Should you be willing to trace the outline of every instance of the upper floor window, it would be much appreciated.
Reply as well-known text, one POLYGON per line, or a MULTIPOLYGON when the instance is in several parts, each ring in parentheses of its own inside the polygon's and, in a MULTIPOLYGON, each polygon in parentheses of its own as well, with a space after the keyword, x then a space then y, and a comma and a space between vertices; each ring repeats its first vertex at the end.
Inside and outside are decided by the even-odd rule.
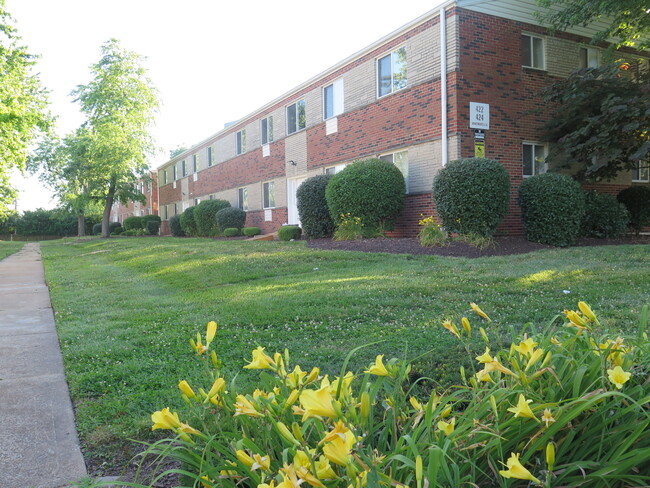
POLYGON ((598 68, 600 65, 600 55, 599 50, 594 48, 582 47, 579 53, 579 68, 598 68))
POLYGON ((268 144, 273 141, 273 116, 269 116, 261 120, 261 139, 263 145, 268 144))
POLYGON ((162 184, 165 185, 168 183, 167 170, 168 169, 166 169, 162 171, 162 184))
POLYGON ((642 162, 640 161, 632 171, 632 182, 650 182, 650 163, 646 161, 642 162))
POLYGON ((183 160, 181 164, 181 173, 182 177, 188 176, 187 175, 187 171, 186 160, 183 160))
POLYGON ((377 60, 377 74, 378 98, 402 89, 407 86, 407 74, 406 51, 406 47, 402 47, 382 57, 377 60))
POLYGON ((193 166, 193 173, 197 173, 198 167, 198 159, 196 154, 192 156, 193 166))
POLYGON ((528 143, 523 143, 523 176, 526 177, 544 173, 546 170, 545 162, 547 153, 546 150, 546 146, 542 144, 528 143))
POLYGON ((248 210, 248 194, 247 187, 243 187, 238 189, 238 200, 237 204, 239 209, 246 211, 248 210))
POLYGON ((263 183, 263 208, 275 208, 275 182, 272 181, 270 182, 263 183))
POLYGON ((540 37, 524 34, 522 34, 521 39, 522 65, 525 67, 529 67, 539 69, 545 69, 544 52, 544 40, 540 37))
POLYGON ((300 130, 305 129, 306 125, 306 120, 305 101, 304 99, 287 106, 287 130, 288 134, 292 134, 300 130))
POLYGON ((344 90, 343 79, 341 78, 333 83, 324 87, 323 90, 323 118, 328 119, 338 115, 344 112, 344 90))
POLYGON ((177 179, 177 168, 175 164, 172 168, 173 168, 173 180, 176 181, 177 179))
POLYGON ((396 167, 400 170, 404 177, 406 186, 406 190, 408 193, 408 151, 402 151, 394 153, 380 156, 380 159, 393 163, 396 167))
POLYGON ((236 135, 236 154, 238 155, 243 154, 246 150, 246 130, 244 129, 242 130, 237 132, 236 135))
POLYGON ((213 163, 213 149, 211 146, 207 148, 207 163, 208 167, 211 167, 213 163))

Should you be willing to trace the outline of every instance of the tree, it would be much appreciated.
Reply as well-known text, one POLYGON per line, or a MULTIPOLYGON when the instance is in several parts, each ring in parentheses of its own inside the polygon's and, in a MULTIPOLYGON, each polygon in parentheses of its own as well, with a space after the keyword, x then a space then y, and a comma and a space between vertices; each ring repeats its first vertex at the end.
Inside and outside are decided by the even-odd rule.
POLYGON ((617 40, 617 47, 626 46, 643 49, 650 45, 650 1, 644 0, 536 0, 539 6, 546 9, 538 14, 540 19, 558 30, 564 30, 572 26, 585 26, 597 20, 606 22, 606 28, 595 35, 593 40, 594 44, 613 38, 617 40))
POLYGON ((16 34, 16 30, 10 25, 11 19, 4 7, 6 1, 0 0, 0 216, 7 212, 7 205, 11 204, 16 195, 15 189, 10 186, 9 177, 13 168, 24 172, 28 146, 39 134, 45 133, 51 128, 52 118, 47 110, 47 92, 42 86, 38 76, 30 73, 31 68, 36 62, 36 56, 29 54, 27 48, 19 45, 20 39, 16 34))
POLYGON ((615 65, 578 70, 566 79, 557 82, 545 90, 545 100, 556 108, 552 118, 546 124, 546 140, 553 143, 547 160, 554 166, 575 169, 577 179, 596 178, 613 179, 619 172, 633 169, 639 165, 650 165, 650 88, 648 76, 639 74, 633 67, 628 72, 615 65))
POLYGON ((142 65, 142 58, 135 53, 122 49, 118 41, 112 38, 102 46, 102 59, 90 68, 94 79, 87 85, 80 85, 72 92, 87 120, 82 126, 89 134, 88 159, 92 167, 92 187, 103 200, 102 237, 109 237, 109 218, 112 205, 116 201, 142 200, 143 196, 137 189, 137 181, 145 176, 148 169, 146 157, 155 153, 155 145, 148 131, 153 122, 154 115, 159 105, 157 92, 142 65))
POLYGON ((176 148, 169 151, 169 155, 170 159, 172 159, 186 151, 187 151, 188 148, 183 145, 181 145, 176 148))

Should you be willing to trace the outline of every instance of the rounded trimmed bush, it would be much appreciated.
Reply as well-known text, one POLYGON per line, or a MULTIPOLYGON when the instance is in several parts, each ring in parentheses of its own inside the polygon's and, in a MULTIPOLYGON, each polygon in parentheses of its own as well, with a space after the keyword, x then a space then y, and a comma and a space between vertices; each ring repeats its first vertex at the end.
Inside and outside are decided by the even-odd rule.
POLYGON ((526 237, 530 241, 561 247, 573 245, 578 237, 585 207, 585 197, 581 185, 570 177, 559 173, 546 173, 524 179, 519 189, 518 202, 521 208, 526 237))
POLYGON ((184 233, 188 236, 196 236, 198 233, 196 222, 194 217, 194 213, 195 207, 188 207, 180 216, 180 223, 184 233))
POLYGON ((286 225, 281 227, 278 231, 278 236, 279 240, 286 241, 296 240, 300 239, 302 231, 301 227, 290 225, 286 225))
POLYGON ((331 237, 335 229, 335 225, 330 213, 325 195, 327 185, 331 179, 333 175, 318 175, 307 179, 299 186, 296 193, 297 199, 297 207, 301 225, 307 238, 312 239, 331 237))
POLYGON ((585 214, 582 221, 581 228, 581 235, 590 237, 605 238, 611 238, 623 236, 628 230, 629 220, 629 214, 624 204, 620 203, 613 195, 607 194, 602 194, 593 190, 585 193, 585 214))
POLYGON ((240 228, 226 228, 222 231, 224 237, 231 237, 240 236, 241 232, 240 228))
POLYGON ((158 235, 160 227, 160 223, 158 221, 154 220, 149 220, 147 221, 146 222, 146 233, 149 235, 158 235))
POLYGON ((125 219, 124 220, 122 225, 125 230, 141 229, 144 228, 143 225, 143 218, 141 217, 133 216, 125 219))
POLYGON ((508 172, 502 164, 495 160, 483 158, 468 158, 450 162, 438 172, 433 181, 433 196, 438 214, 446 231, 466 235, 492 236, 508 211, 510 199, 510 180, 508 172))
POLYGON ((251 237, 253 236, 260 235, 262 230, 258 227, 244 227, 242 230, 242 234, 245 236, 251 237))
POLYGON ((230 207, 231 205, 228 201, 217 199, 213 200, 205 200, 201 202, 196 206, 193 214, 199 236, 213 236, 219 233, 216 221, 216 213, 221 209, 230 207))
POLYGON ((92 228, 92 234, 95 235, 101 235, 102 228, 102 224, 100 221, 99 223, 95 223, 92 228))
MULTIPOLYGON (((118 222, 109 222, 109 233, 114 233, 119 227, 119 229, 123 229, 122 225, 118 222)), ((100 234, 101 232, 101 226, 100 228, 100 234)))
POLYGON ((111 235, 121 235, 124 231, 123 227, 120 224, 111 231, 111 235))
POLYGON ((180 215, 176 215, 169 218, 169 225, 172 236, 177 237, 181 237, 186 236, 182 229, 180 221, 180 215))
POLYGON ((215 215, 217 226, 220 232, 224 232, 228 228, 235 228, 240 229, 244 227, 246 219, 246 212, 240 208, 234 207, 228 207, 220 210, 215 215))
POLYGON ((362 223, 370 232, 374 232, 378 229, 392 230, 396 218, 404 206, 406 187, 402 173, 394 164, 380 159, 370 159, 354 162, 332 177, 326 187, 325 194, 330 214, 334 222, 338 224, 344 216, 348 215, 360 218, 362 223))
POLYGON ((637 234, 641 231, 641 229, 650 223, 650 188, 646 186, 632 186, 620 191, 617 196, 617 200, 625 205, 629 213, 630 219, 630 224, 637 234))

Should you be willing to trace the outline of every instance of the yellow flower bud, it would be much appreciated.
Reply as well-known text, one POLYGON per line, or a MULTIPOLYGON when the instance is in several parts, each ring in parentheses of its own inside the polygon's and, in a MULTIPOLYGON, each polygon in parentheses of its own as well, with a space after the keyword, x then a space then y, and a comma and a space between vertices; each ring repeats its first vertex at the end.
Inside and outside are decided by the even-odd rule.
POLYGON ((466 317, 462 317, 461 321, 464 329, 468 335, 471 334, 471 326, 469 321, 466 317))
POLYGON ((482 338, 487 345, 489 345, 489 339, 485 331, 481 326, 479 329, 482 338))
POLYGON ((290 394, 285 403, 285 406, 289 407, 290 406, 294 404, 298 399, 300 391, 296 389, 294 389, 290 394))
POLYGON ((492 395, 490 395, 490 403, 495 416, 498 420, 499 414, 498 416, 498 411, 495 397, 492 395))
POLYGON ((555 460, 555 447, 553 443, 549 442, 546 447, 546 462, 548 467, 548 471, 552 471, 554 466, 555 460))
POLYGON ((301 442, 305 442, 299 425, 297 422, 293 422, 292 425, 292 431, 295 438, 301 442))
POLYGON ((415 471, 417 486, 419 488, 421 487, 423 474, 423 465, 422 458, 419 454, 416 458, 415 463, 415 471))
POLYGON ((596 321, 596 317, 594 313, 590 307, 586 302, 582 301, 578 302, 578 307, 584 316, 585 316, 591 321, 596 321))
POLYGON ((361 402, 360 414, 361 412, 361 418, 365 421, 369 417, 370 411, 370 397, 368 393, 369 392, 363 392, 361 395, 360 404, 361 402))
POLYGON ((299 445, 299 443, 285 424, 281 422, 277 422, 275 427, 279 430, 278 431, 282 436, 284 438, 289 442, 296 445, 299 445))
POLYGON ((196 396, 194 392, 186 380, 182 380, 178 385, 178 386, 182 393, 186 395, 189 398, 194 399, 196 396))

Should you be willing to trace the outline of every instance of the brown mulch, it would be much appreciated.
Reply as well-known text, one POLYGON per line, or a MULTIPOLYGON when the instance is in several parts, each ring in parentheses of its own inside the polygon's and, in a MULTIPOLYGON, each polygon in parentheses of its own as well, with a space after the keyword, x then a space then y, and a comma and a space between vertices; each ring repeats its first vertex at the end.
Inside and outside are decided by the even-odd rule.
MULTIPOLYGON (((335 241, 331 239, 317 239, 307 241, 307 246, 315 249, 405 254, 420 255, 435 255, 453 257, 463 257, 472 258, 521 254, 543 249, 555 249, 552 246, 531 242, 522 237, 515 237, 503 236, 494 238, 494 246, 482 250, 463 242, 454 241, 444 247, 422 247, 416 238, 382 238, 341 241, 335 241)), ((580 238, 575 246, 591 246, 637 244, 650 244, 650 236, 627 236, 622 238, 612 239, 580 238)))

